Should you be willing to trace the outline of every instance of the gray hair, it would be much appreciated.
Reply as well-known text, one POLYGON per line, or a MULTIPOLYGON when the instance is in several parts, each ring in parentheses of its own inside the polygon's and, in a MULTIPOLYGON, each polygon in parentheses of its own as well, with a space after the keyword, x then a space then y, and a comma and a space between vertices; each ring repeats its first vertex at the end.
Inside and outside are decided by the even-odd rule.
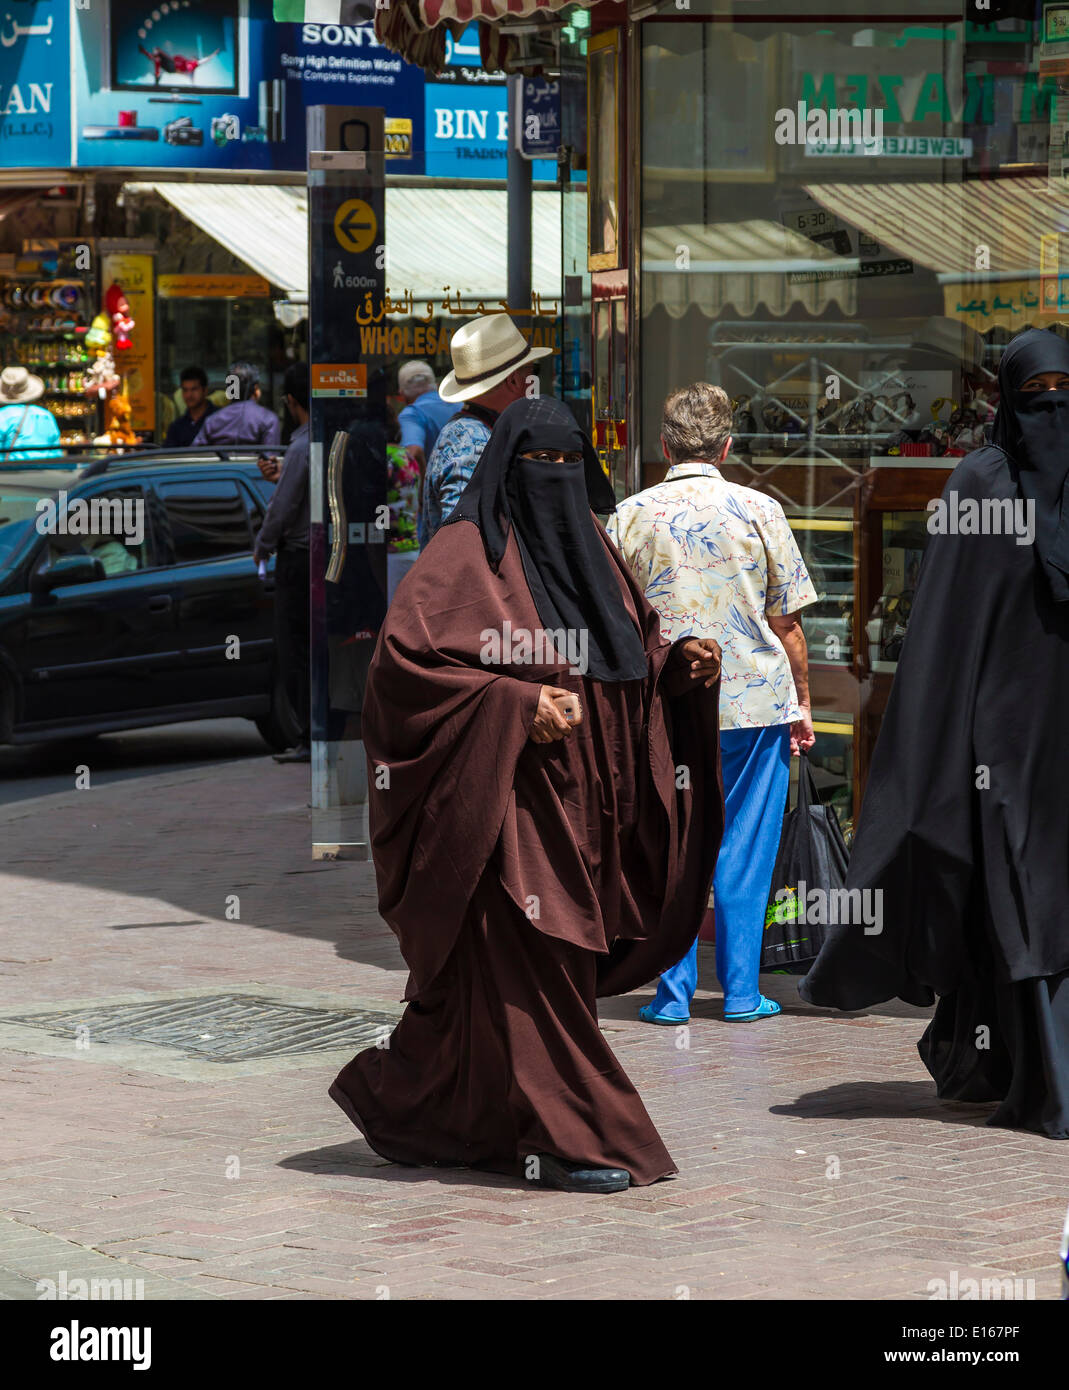
POLYGON ((668 453, 673 464, 692 459, 716 462, 731 432, 732 414, 730 399, 722 388, 702 381, 672 392, 665 401, 662 422, 662 433, 668 453))
POLYGON ((429 389, 437 385, 433 370, 427 362, 418 360, 413 360, 403 363, 398 372, 398 388, 402 393, 407 389, 413 387, 419 382, 426 381, 429 389))

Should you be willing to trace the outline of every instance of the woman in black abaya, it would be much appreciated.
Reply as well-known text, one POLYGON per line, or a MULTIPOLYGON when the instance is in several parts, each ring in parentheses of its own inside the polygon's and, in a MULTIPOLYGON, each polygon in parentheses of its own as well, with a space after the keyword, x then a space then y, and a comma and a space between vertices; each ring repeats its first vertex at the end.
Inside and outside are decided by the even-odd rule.
POLYGON ((962 518, 974 505, 988 533, 934 534, 929 543, 888 708, 876 747, 848 875, 850 888, 881 890, 882 932, 868 936, 855 924, 835 927, 800 991, 810 1003, 857 1010, 896 996, 920 1006, 941 998, 918 1049, 943 1099, 999 1103, 988 1123, 1069 1139, 1069 482, 1069 342, 1046 330, 1027 330, 1009 344, 999 369, 1000 404, 992 442, 965 457, 948 480, 943 501, 962 518), (991 534, 993 515, 1004 525, 1012 511, 1026 532, 991 534))

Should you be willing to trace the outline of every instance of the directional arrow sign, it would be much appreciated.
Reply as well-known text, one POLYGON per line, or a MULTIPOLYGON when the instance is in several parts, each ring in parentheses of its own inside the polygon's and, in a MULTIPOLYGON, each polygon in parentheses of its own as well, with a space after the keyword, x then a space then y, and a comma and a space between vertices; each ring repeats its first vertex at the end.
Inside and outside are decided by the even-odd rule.
POLYGON ((334 234, 340 246, 351 253, 362 253, 371 245, 375 238, 378 227, 376 216, 370 205, 362 199, 348 199, 339 206, 334 218, 334 234))

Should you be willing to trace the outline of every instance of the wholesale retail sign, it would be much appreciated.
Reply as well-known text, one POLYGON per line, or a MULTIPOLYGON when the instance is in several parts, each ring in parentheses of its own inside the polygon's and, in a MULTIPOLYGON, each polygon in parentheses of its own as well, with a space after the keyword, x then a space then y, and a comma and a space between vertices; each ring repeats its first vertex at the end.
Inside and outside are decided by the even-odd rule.
POLYGON ((408 152, 398 170, 417 173, 410 151, 422 147, 423 73, 381 45, 370 23, 276 22, 270 0, 184 0, 166 5, 147 0, 94 0, 84 8, 56 1, 36 7, 73 14, 72 64, 75 95, 75 162, 82 167, 227 170, 304 171, 306 163, 305 109, 321 103, 378 105, 408 133, 408 152))
POLYGON ((0 168, 63 167, 70 163, 71 102, 69 77, 71 0, 39 0, 35 3, 10 4, 3 13, 0 25, 0 168))

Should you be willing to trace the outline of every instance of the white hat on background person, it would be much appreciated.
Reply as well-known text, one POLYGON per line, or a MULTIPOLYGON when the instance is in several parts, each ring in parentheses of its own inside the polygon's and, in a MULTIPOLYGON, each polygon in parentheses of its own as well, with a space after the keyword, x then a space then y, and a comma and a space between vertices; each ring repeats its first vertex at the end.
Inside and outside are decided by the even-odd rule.
POLYGON ((549 347, 531 347, 507 313, 501 312, 477 318, 465 324, 453 335, 450 346, 453 369, 444 379, 439 387, 439 394, 446 402, 463 402, 480 396, 502 382, 517 368, 551 354, 553 349, 549 347))
POLYGON ((430 365, 424 361, 418 360, 411 360, 403 363, 398 372, 398 390, 405 395, 409 389, 414 390, 421 383, 429 383, 425 389, 430 389, 436 385, 435 375, 430 365))
POLYGON ((3 369, 0 375, 0 404, 7 405, 28 404, 38 399, 45 391, 44 381, 21 366, 12 366, 3 369))

